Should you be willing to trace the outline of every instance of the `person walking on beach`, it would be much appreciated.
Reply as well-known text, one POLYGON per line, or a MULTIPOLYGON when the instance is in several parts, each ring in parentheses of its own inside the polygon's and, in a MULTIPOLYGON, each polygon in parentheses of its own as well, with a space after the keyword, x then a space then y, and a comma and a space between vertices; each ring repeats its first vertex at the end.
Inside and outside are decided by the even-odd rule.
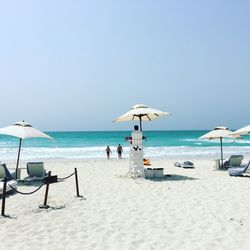
POLYGON ((121 145, 119 144, 117 148, 118 158, 121 159, 122 159, 122 155, 123 149, 121 145))
POLYGON ((109 146, 108 145, 106 149, 107 159, 111 158, 110 157, 110 155, 112 152, 109 146))

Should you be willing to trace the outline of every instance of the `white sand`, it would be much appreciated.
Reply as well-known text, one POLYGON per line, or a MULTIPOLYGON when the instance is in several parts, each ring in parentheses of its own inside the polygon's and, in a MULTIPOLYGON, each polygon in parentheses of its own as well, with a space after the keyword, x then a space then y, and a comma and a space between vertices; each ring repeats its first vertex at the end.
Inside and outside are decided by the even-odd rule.
MULTIPOLYGON (((152 161, 154 167, 165 167, 165 174, 173 175, 163 180, 156 181, 141 179, 133 179, 122 177, 128 171, 128 160, 117 160, 78 161, 45 161, 46 167, 59 176, 65 176, 73 172, 74 167, 78 168, 80 187, 80 192, 87 200, 76 198, 74 176, 67 180, 50 186, 48 203, 52 208, 45 210, 37 208, 43 201, 45 186, 35 194, 27 196, 17 194, 9 196, 6 201, 6 214, 12 218, 0 218, 0 234, 1 240, 0 249, 30 250, 37 249, 119 249, 136 249, 150 250, 157 249, 250 249, 250 178, 230 177, 226 171, 213 171, 213 162, 209 160, 193 160, 196 169, 182 169, 173 166, 174 159, 156 160, 152 161)), ((35 190, 34 185, 18 187, 20 191, 28 191, 35 190)))

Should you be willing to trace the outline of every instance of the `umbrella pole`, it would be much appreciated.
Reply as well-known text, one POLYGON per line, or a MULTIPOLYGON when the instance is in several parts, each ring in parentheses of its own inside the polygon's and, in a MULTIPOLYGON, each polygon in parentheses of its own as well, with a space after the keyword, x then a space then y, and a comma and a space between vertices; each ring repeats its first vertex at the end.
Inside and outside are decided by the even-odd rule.
POLYGON ((18 168, 20 155, 22 140, 20 137, 19 143, 19 147, 17 160, 16 167, 16 173, 15 171, 16 175, 15 173, 15 179, 17 179, 18 172, 18 168))
POLYGON ((140 131, 142 131, 142 120, 141 116, 139 117, 140 121, 140 131))
POLYGON ((221 153, 221 170, 223 167, 223 152, 222 141, 222 137, 220 137, 220 141, 221 153))

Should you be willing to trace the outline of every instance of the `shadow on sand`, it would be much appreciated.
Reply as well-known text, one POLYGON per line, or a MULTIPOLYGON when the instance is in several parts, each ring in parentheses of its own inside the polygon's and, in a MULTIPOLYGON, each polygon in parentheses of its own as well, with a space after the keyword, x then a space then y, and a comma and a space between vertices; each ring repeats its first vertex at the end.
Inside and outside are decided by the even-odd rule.
POLYGON ((248 174, 241 174, 243 175, 233 176, 229 176, 232 177, 237 177, 246 178, 250 178, 250 175, 248 174))
POLYGON ((165 175, 164 177, 158 178, 145 178, 148 180, 157 182, 168 181, 183 181, 194 180, 198 180, 198 178, 188 177, 189 176, 176 175, 172 174, 170 175, 165 175))

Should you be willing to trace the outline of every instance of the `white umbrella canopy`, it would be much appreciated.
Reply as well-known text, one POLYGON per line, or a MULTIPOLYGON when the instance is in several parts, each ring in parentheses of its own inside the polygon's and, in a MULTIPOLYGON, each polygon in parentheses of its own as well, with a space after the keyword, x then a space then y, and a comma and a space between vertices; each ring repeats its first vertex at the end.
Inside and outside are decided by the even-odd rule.
POLYGON ((17 160, 16 167, 16 177, 17 179, 17 174, 19 162, 21 147, 22 139, 33 138, 43 138, 51 139, 53 138, 44 133, 39 130, 34 128, 28 123, 24 121, 20 121, 22 122, 17 122, 14 124, 0 129, 0 134, 5 135, 16 137, 20 138, 19 143, 19 147, 17 160))
POLYGON ((248 125, 235 131, 230 134, 234 136, 235 135, 245 135, 250 134, 250 125, 248 125))
POLYGON ((151 121, 158 118, 166 115, 170 115, 170 113, 166 112, 165 112, 151 108, 150 108, 143 104, 136 104, 127 112, 114 120, 113 122, 117 122, 134 121, 140 121, 140 128, 142 131, 142 127, 141 122, 144 121, 151 121))
POLYGON ((210 140, 212 139, 229 138, 234 138, 238 137, 231 134, 234 132, 230 131, 227 127, 221 126, 219 126, 215 128, 209 132, 200 137, 200 139, 206 139, 210 140))
POLYGON ((217 126, 219 127, 215 127, 214 129, 200 137, 200 139, 207 139, 209 140, 218 139, 220 140, 221 154, 221 166, 223 166, 223 154, 222 139, 225 138, 240 138, 240 136, 238 135, 232 135, 232 131, 230 131, 227 127, 223 126, 217 126))
POLYGON ((21 122, 17 122, 14 124, 0 129, 0 134, 2 134, 17 137, 22 139, 33 138, 43 138, 52 139, 51 137, 37 129, 33 128, 29 123, 23 121, 21 122))

